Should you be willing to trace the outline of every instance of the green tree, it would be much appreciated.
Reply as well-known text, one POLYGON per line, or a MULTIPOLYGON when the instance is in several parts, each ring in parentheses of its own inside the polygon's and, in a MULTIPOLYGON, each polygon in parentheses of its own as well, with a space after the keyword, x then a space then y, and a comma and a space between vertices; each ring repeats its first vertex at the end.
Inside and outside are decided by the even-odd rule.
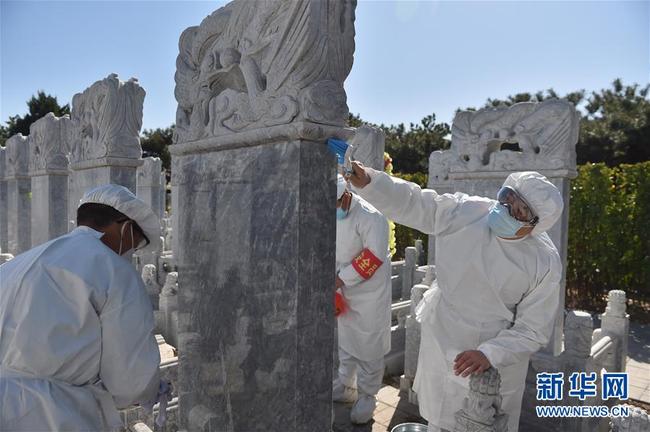
POLYGON ((5 145, 6 140, 9 138, 8 129, 4 126, 0 125, 0 147, 4 147, 5 145))
POLYGON ((615 79, 610 89, 603 89, 598 92, 592 92, 585 107, 587 114, 581 125, 580 141, 577 146, 578 163, 593 162, 603 162, 610 166, 618 165, 622 163, 634 163, 650 160, 650 100, 648 96, 650 85, 641 88, 638 84, 624 85, 620 79, 615 79))
POLYGON ((23 116, 18 115, 10 116, 5 126, 0 127, 0 141, 3 146, 6 139, 18 133, 25 135, 29 135, 30 125, 50 112, 59 117, 70 113, 70 108, 68 104, 60 106, 56 97, 48 94, 40 90, 27 101, 28 113, 23 116))
POLYGON ((171 167, 171 156, 168 148, 172 143, 172 139, 175 125, 172 125, 166 128, 146 129, 142 132, 141 139, 141 144, 143 152, 143 157, 151 156, 160 158, 164 169, 168 171, 171 167))
POLYGON ((446 123, 436 123, 436 115, 432 113, 421 120, 418 124, 410 123, 408 130, 403 124, 387 126, 381 125, 386 134, 386 149, 394 160, 394 168, 396 172, 405 173, 428 172, 428 164, 429 156, 433 151, 448 149, 450 142, 446 138, 450 133, 450 126, 446 123))

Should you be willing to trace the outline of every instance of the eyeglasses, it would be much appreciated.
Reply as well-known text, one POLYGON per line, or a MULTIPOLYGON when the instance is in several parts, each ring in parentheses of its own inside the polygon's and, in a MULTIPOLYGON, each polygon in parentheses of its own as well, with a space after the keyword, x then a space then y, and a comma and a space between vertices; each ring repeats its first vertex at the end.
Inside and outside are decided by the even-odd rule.
POLYGON ((497 201, 507 208, 511 216, 521 222, 525 222, 530 226, 534 226, 538 223, 539 219, 532 210, 530 205, 525 201, 521 195, 517 193, 514 189, 508 186, 503 186, 497 194, 497 201))
POLYGON ((150 244, 150 242, 148 238, 144 233, 143 231, 135 221, 130 219, 122 219, 115 222, 119 223, 128 222, 132 222, 133 229, 142 237, 142 239, 136 247, 135 245, 135 250, 143 249, 144 248, 150 244))

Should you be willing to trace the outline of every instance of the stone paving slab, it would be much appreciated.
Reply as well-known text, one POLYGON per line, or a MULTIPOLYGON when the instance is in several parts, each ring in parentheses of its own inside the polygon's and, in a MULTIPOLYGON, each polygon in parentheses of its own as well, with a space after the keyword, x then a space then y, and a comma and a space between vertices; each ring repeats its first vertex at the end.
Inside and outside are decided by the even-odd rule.
POLYGON ((629 375, 629 398, 633 400, 642 402, 644 404, 650 404, 650 324, 644 324, 630 323, 630 329, 628 339, 628 354, 626 366, 626 371, 629 375))
POLYGON ((399 389, 391 385, 386 384, 382 387, 377 396, 377 406, 373 415, 373 420, 364 425, 355 425, 351 423, 349 418, 352 404, 334 403, 335 419, 333 427, 333 432, 389 432, 398 424, 410 422, 415 422, 426 424, 426 421, 419 416, 418 407, 409 403, 405 395, 400 395, 399 389))

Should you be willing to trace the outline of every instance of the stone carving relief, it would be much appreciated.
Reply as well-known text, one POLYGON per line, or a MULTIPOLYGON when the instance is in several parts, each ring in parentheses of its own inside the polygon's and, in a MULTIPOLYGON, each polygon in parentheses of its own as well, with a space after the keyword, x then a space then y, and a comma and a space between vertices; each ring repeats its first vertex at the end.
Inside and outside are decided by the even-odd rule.
POLYGON ((66 170, 68 166, 68 160, 66 156, 68 152, 67 145, 68 129, 70 120, 68 115, 58 118, 52 113, 48 113, 47 115, 33 123, 30 127, 29 162, 29 168, 31 172, 46 170, 66 170))
POLYGON ((627 313, 626 310, 626 292, 621 290, 611 290, 608 294, 608 300, 606 310, 606 314, 609 316, 625 318, 627 313))
POLYGON ((180 37, 177 64, 175 96, 178 102, 175 133, 175 142, 185 142, 247 130, 283 124, 301 120, 342 126, 349 115, 343 83, 351 68, 354 49, 354 11, 356 0, 263 0, 257 1, 235 0, 211 14, 200 25, 186 29, 180 37))
POLYGON ((6 167, 5 176, 7 178, 19 176, 28 176, 29 138, 19 133, 11 137, 6 141, 5 166, 6 167))
POLYGON ((77 94, 73 97, 71 116, 72 125, 70 137, 71 147, 71 162, 79 162, 107 157, 139 159, 141 155, 139 132, 142 125, 142 113, 145 91, 138 83, 137 79, 133 78, 125 82, 119 80, 116 74, 110 74, 107 78, 96 82, 82 93, 77 94))
POLYGON ((380 171, 384 170, 385 133, 380 129, 364 125, 355 130, 353 137, 349 141, 354 147, 353 159, 360 161, 365 165, 380 171))
POLYGON ((464 400, 462 409, 455 413, 456 423, 454 431, 481 432, 507 432, 507 427, 508 415, 504 413, 501 408, 502 400, 500 393, 500 386, 501 380, 498 372, 495 368, 491 368, 479 375, 471 375, 469 385, 470 389, 468 395, 464 400))
POLYGON ((564 169, 575 170, 576 164, 575 145, 578 139, 580 115, 572 104, 566 100, 551 99, 541 102, 521 102, 508 107, 487 108, 477 111, 463 111, 456 114, 452 127, 452 141, 450 150, 432 153, 430 161, 431 175, 442 181, 448 178, 450 172, 491 171, 514 171, 534 168, 543 170, 564 169), (513 149, 501 149, 505 144, 510 144, 513 149))

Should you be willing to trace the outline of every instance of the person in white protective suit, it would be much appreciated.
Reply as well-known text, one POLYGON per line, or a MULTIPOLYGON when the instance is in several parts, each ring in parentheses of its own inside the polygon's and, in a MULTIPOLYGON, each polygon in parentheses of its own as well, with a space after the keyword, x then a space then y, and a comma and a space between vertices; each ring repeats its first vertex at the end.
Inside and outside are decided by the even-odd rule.
POLYGON ((150 208, 123 186, 105 185, 87 192, 81 200, 77 214, 77 228, 71 232, 25 252, 0 267, 0 431, 102 431, 118 429, 121 423, 117 410, 137 403, 144 404, 156 399, 159 387, 159 350, 153 333, 154 325, 152 307, 141 278, 130 261, 132 251, 159 239, 159 221, 150 208))
POLYGON ((548 343, 559 304, 559 286, 562 270, 558 252, 545 231, 552 227, 562 214, 563 202, 559 190, 543 176, 535 172, 519 172, 509 175, 495 200, 458 193, 442 194, 364 167, 355 161, 350 180, 360 194, 390 219, 435 236, 437 281, 417 308, 417 315, 422 324, 421 343, 414 389, 417 393, 421 415, 428 420, 431 431, 454 430, 454 415, 462 406, 463 399, 468 393, 469 375, 483 372, 491 366, 499 371, 501 378, 502 409, 508 414, 508 431, 517 431, 529 356, 548 343))
POLYGON ((390 349, 391 303, 390 254, 388 244, 388 223, 385 217, 363 199, 346 190, 346 180, 339 174, 337 188, 336 288, 340 289, 347 307, 338 317, 339 373, 333 384, 333 400, 339 402, 354 402, 350 416, 353 423, 362 424, 371 420, 376 404, 376 395, 381 387, 384 369, 384 356, 390 349))

